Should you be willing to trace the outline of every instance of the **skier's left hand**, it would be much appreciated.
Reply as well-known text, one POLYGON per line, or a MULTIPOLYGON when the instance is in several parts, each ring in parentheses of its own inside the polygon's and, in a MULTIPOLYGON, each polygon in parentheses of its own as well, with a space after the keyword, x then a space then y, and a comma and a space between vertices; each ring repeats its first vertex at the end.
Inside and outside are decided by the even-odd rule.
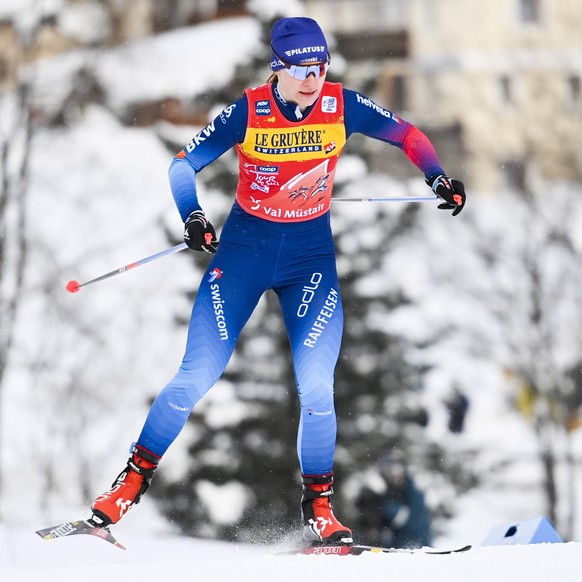
POLYGON ((440 209, 453 210, 452 216, 455 216, 461 212, 464 207, 466 199, 464 184, 460 181, 441 174, 428 180, 427 183, 432 189, 437 196, 445 201, 437 207, 440 209))
POLYGON ((184 227, 184 240, 190 249, 198 251, 204 251, 210 253, 216 253, 218 242, 213 225, 207 220, 203 210, 198 210, 191 213, 186 220, 184 227))

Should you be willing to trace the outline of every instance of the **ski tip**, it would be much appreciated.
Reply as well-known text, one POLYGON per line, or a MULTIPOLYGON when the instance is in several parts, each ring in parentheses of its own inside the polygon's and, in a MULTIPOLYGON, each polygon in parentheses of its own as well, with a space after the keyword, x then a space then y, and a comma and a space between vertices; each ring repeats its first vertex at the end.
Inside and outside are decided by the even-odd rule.
POLYGON ((455 552, 455 553, 460 552, 464 552, 470 550, 472 547, 473 546, 469 544, 467 545, 457 549, 455 552))
POLYGON ((50 534, 45 534, 43 530, 39 530, 35 532, 38 535, 44 540, 48 541, 55 538, 50 534))
POLYGON ((467 545, 456 548, 450 549, 427 549, 424 553, 431 554, 449 554, 462 553, 468 551, 472 548, 472 545, 467 545))

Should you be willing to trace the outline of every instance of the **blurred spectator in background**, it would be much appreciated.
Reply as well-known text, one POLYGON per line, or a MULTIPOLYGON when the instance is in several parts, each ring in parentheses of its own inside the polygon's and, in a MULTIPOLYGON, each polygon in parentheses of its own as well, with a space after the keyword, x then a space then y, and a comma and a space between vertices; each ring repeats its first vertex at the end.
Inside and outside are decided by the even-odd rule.
POLYGON ((431 545, 430 514, 425 502, 424 494, 417 487, 409 472, 403 454, 399 451, 393 451, 379 458, 377 468, 380 479, 363 487, 356 502, 359 513, 359 520, 354 532, 356 543, 378 546, 398 548, 417 548, 431 545))
POLYGON ((450 395, 445 402, 449 415, 448 427, 451 433, 457 434, 463 432, 466 414, 469 406, 469 401, 465 394, 461 391, 459 387, 454 386, 450 395))

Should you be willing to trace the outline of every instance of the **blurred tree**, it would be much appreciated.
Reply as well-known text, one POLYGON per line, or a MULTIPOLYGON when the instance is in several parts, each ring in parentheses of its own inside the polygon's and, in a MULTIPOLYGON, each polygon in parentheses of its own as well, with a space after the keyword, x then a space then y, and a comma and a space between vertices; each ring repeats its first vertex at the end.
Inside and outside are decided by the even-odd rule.
MULTIPOLYGON (((565 521, 558 511, 560 497, 573 489, 571 485, 560 484, 558 468, 561 463, 572 464, 573 460, 563 457, 564 443, 570 443, 571 422, 580 412, 579 384, 581 375, 580 356, 582 345, 576 330, 582 329, 582 320, 578 303, 582 286, 582 257, 576 241, 578 227, 572 218, 581 215, 580 194, 556 188, 549 194, 549 185, 530 190, 524 197, 517 197, 517 213, 513 233, 487 232, 487 225, 475 231, 477 257, 494 277, 494 290, 495 302, 485 302, 484 288, 473 287, 472 293, 484 301, 483 306, 495 322, 501 343, 492 352, 498 355, 518 387, 512 398, 517 406, 521 390, 529 391, 530 408, 520 410, 530 423, 538 445, 538 453, 544 476, 544 488, 549 519, 560 527, 566 537, 571 538, 574 518, 571 512, 565 521), (551 211, 546 206, 548 195, 553 199, 551 211), (515 284, 508 288, 509 271, 515 284)), ((574 498, 569 498, 567 504, 573 513, 576 506, 574 498)), ((568 472, 572 477, 575 473, 571 466, 568 472)))
MULTIPOLYGON (((430 269, 436 291, 426 289, 404 316, 410 326, 424 319, 426 334, 415 340, 428 359, 433 360, 443 353, 455 353, 457 358, 469 361, 473 358, 494 363, 503 371, 512 406, 531 427, 537 446, 542 473, 547 515, 562 531, 564 537, 572 537, 575 508, 575 462, 571 450, 571 435, 580 425, 582 370, 580 361, 582 318, 579 303, 582 284, 582 266, 579 230, 582 208, 580 187, 573 184, 541 183, 528 186, 523 195, 504 191, 502 213, 497 199, 474 198, 473 212, 466 213, 463 221, 455 224, 454 257, 450 252, 431 256, 430 269), (454 297, 454 309, 443 311, 441 307, 454 297), (559 508, 564 497, 568 511, 561 515, 559 508), (561 478, 560 467, 565 467, 568 480, 561 478)), ((416 232, 416 244, 441 249, 451 237, 447 227, 430 228, 426 224, 416 232)), ((416 252, 414 243, 409 240, 406 245, 410 252, 416 252)), ((465 377, 458 376, 459 383, 467 382, 465 377)), ((511 464, 520 459, 504 459, 511 464)))
MULTIPOLYGON (((7 58, 12 57, 14 62, 4 63, 14 74, 9 81, 13 86, 0 93, 0 412, 3 405, 3 383, 13 342, 20 299, 23 287, 28 248, 27 241, 27 205, 31 150, 35 127, 32 103, 32 79, 34 75, 34 67, 30 68, 28 75, 21 74, 19 67, 29 56, 30 47, 24 38, 15 51, 7 52, 7 58)), ((0 468, 0 498, 2 493, 3 474, 0 468)))

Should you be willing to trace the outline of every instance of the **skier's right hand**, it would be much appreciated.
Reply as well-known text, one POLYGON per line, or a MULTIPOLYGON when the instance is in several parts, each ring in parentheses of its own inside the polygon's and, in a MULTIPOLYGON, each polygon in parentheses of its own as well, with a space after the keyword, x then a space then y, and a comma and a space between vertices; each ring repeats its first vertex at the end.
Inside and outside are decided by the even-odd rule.
POLYGON ((198 251, 204 251, 210 253, 215 253, 219 243, 216 237, 215 230, 211 223, 207 220, 202 210, 196 210, 189 215, 185 222, 184 229, 184 240, 190 249, 198 251))
POLYGON ((437 196, 443 200, 443 203, 439 204, 438 209, 453 210, 452 216, 458 215, 464 207, 466 200, 466 195, 463 182, 441 174, 433 177, 426 181, 437 196))

